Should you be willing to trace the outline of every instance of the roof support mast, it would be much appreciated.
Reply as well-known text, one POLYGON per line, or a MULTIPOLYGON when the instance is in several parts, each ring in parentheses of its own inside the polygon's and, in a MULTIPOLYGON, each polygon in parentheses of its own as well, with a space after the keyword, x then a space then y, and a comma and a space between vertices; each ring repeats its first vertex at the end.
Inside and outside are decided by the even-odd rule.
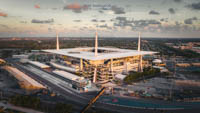
POLYGON ((59 39, 57 31, 56 33, 56 37, 57 35, 56 42, 56 50, 57 50, 61 49, 59 47, 59 39))
POLYGON ((98 35, 97 30, 96 28, 96 32, 95 43, 95 58, 98 54, 98 35))
MULTIPOLYGON (((95 58, 98 54, 98 37, 97 28, 96 30, 95 43, 95 58)), ((94 70, 93 83, 95 83, 97 79, 97 66, 96 64, 94 70)))
MULTIPOLYGON (((142 63, 143 59, 142 61, 142 55, 139 55, 139 60, 138 71, 143 72, 143 68, 142 63)), ((139 31, 138 44, 138 52, 140 52, 141 48, 141 33, 139 31)))
POLYGON ((140 44, 141 38, 140 40, 141 34, 139 31, 138 43, 138 51, 140 51, 140 44))

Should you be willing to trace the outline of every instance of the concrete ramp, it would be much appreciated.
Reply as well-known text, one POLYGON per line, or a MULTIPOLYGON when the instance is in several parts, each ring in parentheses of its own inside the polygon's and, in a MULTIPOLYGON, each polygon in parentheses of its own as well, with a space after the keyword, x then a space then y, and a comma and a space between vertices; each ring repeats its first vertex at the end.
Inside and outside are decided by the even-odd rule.
POLYGON ((47 88, 41 84, 30 77, 16 68, 9 66, 5 66, 2 68, 6 70, 18 80, 21 87, 29 90, 40 89, 42 89, 47 88))

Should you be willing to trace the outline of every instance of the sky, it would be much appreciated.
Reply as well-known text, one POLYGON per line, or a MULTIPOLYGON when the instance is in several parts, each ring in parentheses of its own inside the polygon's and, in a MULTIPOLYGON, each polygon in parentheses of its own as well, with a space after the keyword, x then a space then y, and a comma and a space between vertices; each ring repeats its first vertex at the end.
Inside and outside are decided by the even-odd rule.
POLYGON ((66 37, 93 37, 96 30, 97 30, 100 37, 137 37, 139 32, 141 32, 142 37, 156 37, 179 38, 200 38, 200 0, 0 0, 0 37, 55 37, 57 32, 59 36, 66 37))

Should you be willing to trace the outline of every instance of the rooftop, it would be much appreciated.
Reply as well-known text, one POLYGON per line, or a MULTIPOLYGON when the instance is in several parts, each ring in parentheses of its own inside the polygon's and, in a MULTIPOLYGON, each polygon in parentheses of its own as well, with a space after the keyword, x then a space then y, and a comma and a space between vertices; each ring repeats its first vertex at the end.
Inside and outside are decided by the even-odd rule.
POLYGON ((86 47, 82 48, 77 48, 61 49, 58 50, 54 49, 43 50, 41 51, 52 53, 61 55, 68 56, 76 58, 80 58, 88 60, 103 60, 107 59, 120 58, 132 56, 143 55, 149 55, 157 53, 158 52, 148 51, 141 51, 126 49, 112 48, 108 47, 110 48, 104 47, 98 47, 98 56, 95 56, 94 51, 95 48, 93 47, 86 47))
POLYGON ((77 81, 78 82, 85 81, 84 77, 80 77, 76 75, 65 71, 59 70, 55 70, 52 72, 61 76, 70 80, 77 81))
POLYGON ((41 68, 48 68, 51 67, 47 65, 39 62, 37 61, 28 61, 28 63, 32 64, 41 68))

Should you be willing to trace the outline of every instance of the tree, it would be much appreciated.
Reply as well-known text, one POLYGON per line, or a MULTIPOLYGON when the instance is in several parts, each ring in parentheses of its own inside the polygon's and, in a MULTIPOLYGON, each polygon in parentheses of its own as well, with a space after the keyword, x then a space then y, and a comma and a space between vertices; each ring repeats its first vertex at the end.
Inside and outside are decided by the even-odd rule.
POLYGON ((55 113, 71 113, 72 111, 72 106, 68 104, 61 103, 57 103, 55 107, 55 113))
POLYGON ((155 69, 151 67, 146 67, 148 68, 144 68, 143 71, 144 72, 132 72, 127 76, 124 78, 124 82, 128 84, 130 84, 135 81, 137 81, 141 79, 143 79, 143 77, 150 77, 155 76, 159 74, 160 74, 160 70, 159 69, 155 69))

